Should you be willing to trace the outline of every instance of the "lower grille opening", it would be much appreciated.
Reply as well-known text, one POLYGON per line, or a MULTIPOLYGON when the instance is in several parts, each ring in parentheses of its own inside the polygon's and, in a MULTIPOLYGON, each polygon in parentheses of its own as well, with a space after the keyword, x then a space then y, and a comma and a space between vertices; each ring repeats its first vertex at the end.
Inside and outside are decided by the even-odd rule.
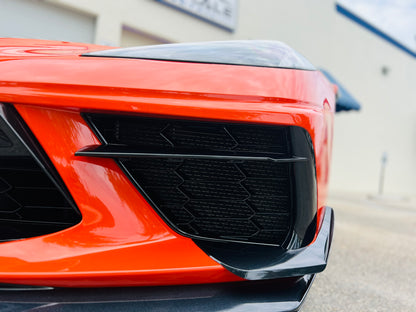
POLYGON ((6 109, 2 107, 0 122, 0 144, 0 166, 0 241, 4 241, 31 237, 53 233, 70 227, 80 222, 81 218, 79 213, 68 200, 49 174, 45 172, 45 166, 41 166, 35 155, 30 153, 28 148, 6 122, 4 118, 11 119, 15 122, 19 120, 14 110, 6 109))
POLYGON ((180 234, 197 239, 299 247, 311 241, 305 231, 313 222, 316 211, 315 171, 313 153, 310 137, 304 129, 292 126, 227 123, 223 122, 184 120, 88 113, 83 115, 101 142, 102 146, 91 146, 80 150, 75 154, 81 156, 114 158, 134 184, 165 221, 180 234))
POLYGON ((31 237, 54 232, 64 229, 80 221, 79 214, 75 211, 56 187, 35 161, 28 157, 20 157, 12 158, 0 157, 0 236, 1 240, 31 237))
POLYGON ((172 223, 181 231, 189 234, 208 238, 225 239, 273 244, 283 242, 290 228, 291 221, 290 214, 291 210, 290 165, 277 163, 267 164, 261 161, 246 161, 195 159, 171 159, 167 158, 139 159, 130 159, 120 159, 121 164, 168 220, 172 223), (279 172, 280 176, 266 175, 265 166, 269 168, 270 172, 279 172))

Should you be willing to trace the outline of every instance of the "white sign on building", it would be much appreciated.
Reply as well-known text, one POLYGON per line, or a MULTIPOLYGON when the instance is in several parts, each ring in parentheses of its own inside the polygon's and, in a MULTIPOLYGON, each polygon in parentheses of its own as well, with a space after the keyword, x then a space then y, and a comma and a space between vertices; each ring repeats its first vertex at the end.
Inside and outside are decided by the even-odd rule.
POLYGON ((155 0, 168 5, 192 15, 199 18, 231 31, 235 30, 237 20, 238 6, 238 0, 155 0))

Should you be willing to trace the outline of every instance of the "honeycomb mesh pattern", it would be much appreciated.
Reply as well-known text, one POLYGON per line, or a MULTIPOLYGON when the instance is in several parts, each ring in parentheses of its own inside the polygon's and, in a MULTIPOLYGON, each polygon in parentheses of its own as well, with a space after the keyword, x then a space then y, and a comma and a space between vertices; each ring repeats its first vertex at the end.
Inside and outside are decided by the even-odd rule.
POLYGON ((75 225, 81 221, 81 216, 68 195, 65 191, 64 187, 49 160, 43 152, 28 128, 15 110, 11 106, 0 104, 0 241, 7 241, 44 235, 59 231, 75 225))
POLYGON ((38 165, 34 159, 27 157, 0 157, 0 240, 16 239, 36 236, 51 233, 64 229, 77 223, 80 221, 80 217, 49 178, 38 165))
POLYGON ((265 153, 273 155, 289 156, 289 151, 287 137, 287 127, 231 124, 212 122, 203 122, 179 120, 170 120, 154 118, 102 115, 89 114, 89 119, 105 140, 107 144, 122 144, 130 147, 149 148, 167 148, 167 152, 171 149, 187 149, 224 152, 232 152, 247 151, 255 153, 265 153))
MULTIPOLYGON (((248 242, 274 244, 283 244, 290 230, 292 219, 292 193, 291 180, 292 162, 285 163, 266 161, 233 159, 229 160, 220 159, 152 157, 136 158, 126 156, 119 158, 119 162, 143 193, 167 222, 174 228, 190 236, 248 242)), ((135 150, 146 151, 156 149, 166 154, 173 153, 178 150, 199 154, 206 152, 217 155, 249 152, 268 157, 291 157, 288 127, 278 126, 247 125, 213 122, 206 122, 120 116, 89 114, 88 119, 105 144, 128 147, 135 150)))

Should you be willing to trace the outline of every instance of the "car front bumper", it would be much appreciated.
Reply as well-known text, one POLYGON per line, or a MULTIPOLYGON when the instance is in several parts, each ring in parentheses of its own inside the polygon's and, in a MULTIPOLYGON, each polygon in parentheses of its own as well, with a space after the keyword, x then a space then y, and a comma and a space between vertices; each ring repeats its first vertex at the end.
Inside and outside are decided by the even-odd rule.
MULTIPOLYGON (((235 282, 211 284, 118 288, 66 288, 11 286, 4 285, 0 291, 0 310, 5 311, 114 311, 179 311, 183 312, 200 311, 235 311, 299 311, 303 302, 314 280, 315 274, 309 274, 298 277, 294 277, 253 281, 235 282)), ((306 247, 292 259, 297 259, 295 265, 299 266, 303 263, 305 268, 316 266, 318 262, 325 268, 332 239, 334 219, 332 208, 326 207, 325 215, 318 234, 314 242, 310 246, 306 247)), ((282 270, 287 270, 294 262, 291 260, 280 263, 282 270)), ((302 268, 298 267, 298 272, 302 272, 302 268)), ((280 265, 276 265, 275 269, 280 265)))

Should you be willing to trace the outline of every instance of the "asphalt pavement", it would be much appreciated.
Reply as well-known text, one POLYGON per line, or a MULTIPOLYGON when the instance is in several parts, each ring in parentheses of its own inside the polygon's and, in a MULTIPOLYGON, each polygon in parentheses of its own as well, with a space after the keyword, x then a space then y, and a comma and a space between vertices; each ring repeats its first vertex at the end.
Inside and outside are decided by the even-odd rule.
POLYGON ((338 195, 331 196, 328 205, 335 209, 335 229, 333 243, 327 269, 322 273, 318 274, 301 311, 306 312, 336 311, 345 312, 401 311, 412 312, 416 311, 416 200, 387 197, 369 199, 368 196, 338 195))

